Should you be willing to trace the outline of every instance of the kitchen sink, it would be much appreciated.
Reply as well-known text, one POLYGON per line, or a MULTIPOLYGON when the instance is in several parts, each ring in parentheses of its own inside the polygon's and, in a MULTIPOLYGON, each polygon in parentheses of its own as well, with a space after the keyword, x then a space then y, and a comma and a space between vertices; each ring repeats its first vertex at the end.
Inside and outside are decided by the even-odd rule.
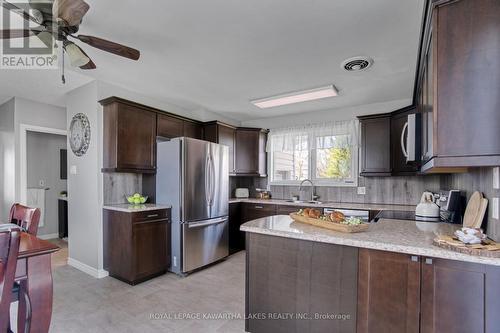
POLYGON ((324 202, 318 201, 312 201, 296 200, 286 200, 286 202, 288 202, 298 204, 315 204, 319 205, 323 203, 324 202))

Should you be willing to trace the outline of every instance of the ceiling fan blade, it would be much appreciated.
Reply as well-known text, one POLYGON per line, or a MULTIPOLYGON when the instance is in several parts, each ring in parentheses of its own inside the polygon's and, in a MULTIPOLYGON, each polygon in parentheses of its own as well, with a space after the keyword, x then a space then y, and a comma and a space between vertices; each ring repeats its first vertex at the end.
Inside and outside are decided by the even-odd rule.
POLYGON ((22 38, 33 36, 36 34, 33 31, 29 30, 21 29, 8 29, 6 30, 0 30, 0 39, 22 38))
POLYGON ((140 51, 114 42, 109 41, 99 38, 91 36, 81 35, 74 37, 96 48, 127 58, 134 60, 138 60, 140 57, 140 51))
POLYGON ((9 2, 3 0, 1 1, 0 1, 2 6, 6 9, 10 11, 14 12, 23 17, 25 20, 30 21, 39 25, 42 23, 32 16, 25 10, 9 2))
POLYGON ((96 65, 95 64, 89 56, 79 47, 80 51, 91 60, 88 63, 84 65, 79 67, 81 69, 87 70, 96 69, 96 65))
POLYGON ((75 26, 79 25, 82 19, 89 9, 90 7, 85 1, 81 0, 55 0, 53 6, 53 15, 57 18, 62 20, 69 26, 75 26))

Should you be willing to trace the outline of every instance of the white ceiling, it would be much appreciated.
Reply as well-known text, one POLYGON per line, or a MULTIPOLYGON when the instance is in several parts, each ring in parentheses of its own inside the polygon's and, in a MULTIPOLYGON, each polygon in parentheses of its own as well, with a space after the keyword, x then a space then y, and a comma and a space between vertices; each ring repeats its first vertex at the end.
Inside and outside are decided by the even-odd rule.
MULTIPOLYGON (((157 100, 164 100, 189 109, 207 109, 237 120, 246 120, 411 98, 413 89, 422 14, 424 0, 314 0, 306 1, 272 0, 234 1, 220 0, 139 0, 104 1, 87 0, 91 7, 84 20, 80 33, 98 36, 139 48, 142 54, 138 63, 99 51, 89 46, 83 46, 99 68, 95 71, 77 72, 124 87, 157 100), (248 100, 326 85, 333 84, 341 91, 338 97, 263 110, 251 105, 248 100), (374 66, 366 72, 346 73, 339 66, 345 58, 364 54, 374 59, 374 66)), ((48 77, 42 80, 34 78, 34 74, 17 71, 13 74, 0 71, 0 88, 3 95, 10 95, 9 90, 22 89, 32 94, 41 94, 47 103, 50 98, 61 101, 56 95, 89 81, 78 74, 68 78, 69 84, 62 90, 57 75, 40 74, 48 77)))

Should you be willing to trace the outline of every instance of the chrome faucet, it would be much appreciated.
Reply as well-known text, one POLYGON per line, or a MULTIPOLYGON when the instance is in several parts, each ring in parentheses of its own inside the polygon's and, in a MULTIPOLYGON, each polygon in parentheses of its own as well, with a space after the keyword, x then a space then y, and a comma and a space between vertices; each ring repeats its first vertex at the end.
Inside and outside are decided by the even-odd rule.
POLYGON ((300 183, 299 192, 299 200, 300 198, 300 194, 302 191, 303 184, 306 182, 309 182, 311 186, 311 197, 310 201, 313 202, 315 198, 314 189, 314 184, 311 180, 307 179, 305 179, 300 183))

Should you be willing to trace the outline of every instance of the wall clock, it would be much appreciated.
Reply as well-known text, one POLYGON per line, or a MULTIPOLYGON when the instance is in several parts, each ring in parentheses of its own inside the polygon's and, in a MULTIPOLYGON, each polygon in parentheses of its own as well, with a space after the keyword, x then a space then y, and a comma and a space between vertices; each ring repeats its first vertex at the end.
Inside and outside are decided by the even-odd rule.
POLYGON ((70 125, 70 136, 69 140, 71 149, 76 156, 82 156, 86 153, 88 149, 90 144, 91 134, 90 123, 86 115, 82 113, 77 113, 72 119, 70 125))

